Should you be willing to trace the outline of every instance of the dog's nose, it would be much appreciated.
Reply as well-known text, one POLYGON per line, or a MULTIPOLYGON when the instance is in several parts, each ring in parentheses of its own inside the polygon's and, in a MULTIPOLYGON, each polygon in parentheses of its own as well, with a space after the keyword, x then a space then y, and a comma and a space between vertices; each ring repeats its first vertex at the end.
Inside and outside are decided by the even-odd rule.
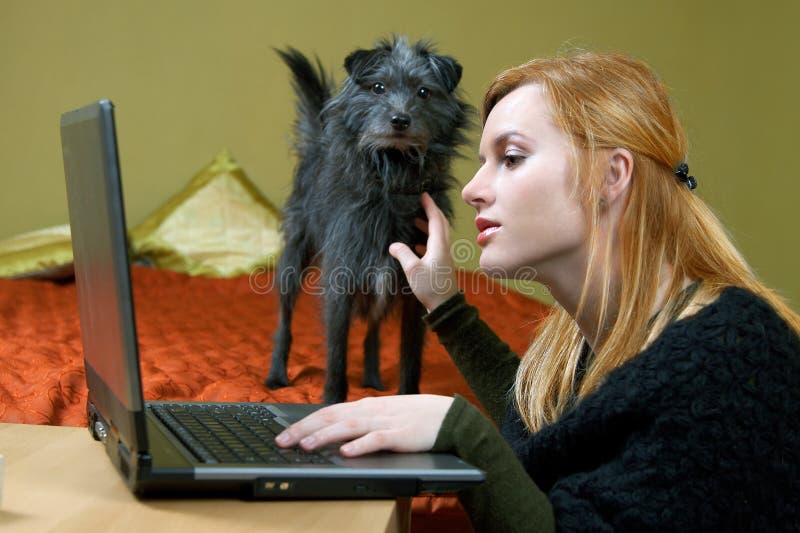
POLYGON ((392 127, 396 130, 401 131, 407 129, 410 125, 411 119, 408 114, 400 113, 391 117, 391 121, 392 127))

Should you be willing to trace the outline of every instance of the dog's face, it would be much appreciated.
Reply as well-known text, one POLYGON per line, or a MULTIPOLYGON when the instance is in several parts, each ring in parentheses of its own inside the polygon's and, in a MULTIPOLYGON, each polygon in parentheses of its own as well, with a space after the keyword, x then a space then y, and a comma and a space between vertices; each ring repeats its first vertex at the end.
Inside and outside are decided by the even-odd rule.
POLYGON ((331 102, 331 106, 338 109, 347 128, 358 137, 359 147, 369 149, 393 149, 405 152, 413 151, 424 154, 431 142, 450 145, 460 142, 460 134, 457 130, 465 124, 465 106, 454 94, 461 77, 462 67, 454 58, 432 53, 424 42, 410 46, 404 38, 396 38, 391 42, 385 41, 372 50, 357 50, 346 58, 345 65, 348 75, 342 90, 331 102))

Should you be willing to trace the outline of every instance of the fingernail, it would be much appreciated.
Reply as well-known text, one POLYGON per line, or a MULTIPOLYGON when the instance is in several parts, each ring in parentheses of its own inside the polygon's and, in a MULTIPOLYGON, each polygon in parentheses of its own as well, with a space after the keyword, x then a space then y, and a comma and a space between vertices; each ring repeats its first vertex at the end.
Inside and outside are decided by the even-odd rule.
POLYGON ((354 451, 354 446, 350 444, 347 444, 342 446, 340 450, 341 452, 342 453, 346 455, 349 454, 354 451))
POLYGON ((300 444, 305 447, 309 447, 313 445, 315 442, 315 438, 312 436, 308 436, 306 437, 300 441, 300 444))
POLYGON ((280 434, 275 438, 276 443, 281 444, 285 444, 289 442, 289 435, 284 432, 280 434))

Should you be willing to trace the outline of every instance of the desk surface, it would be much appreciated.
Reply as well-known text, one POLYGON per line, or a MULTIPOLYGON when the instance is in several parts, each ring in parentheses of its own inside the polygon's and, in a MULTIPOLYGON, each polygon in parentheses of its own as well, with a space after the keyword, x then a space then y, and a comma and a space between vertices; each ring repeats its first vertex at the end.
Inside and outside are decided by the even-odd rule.
POLYGON ((247 502, 233 499, 179 500, 139 500, 130 493, 107 457, 101 444, 93 441, 85 428, 8 424, 0 423, 0 452, 4 457, 2 500, 0 504, 0 528, 16 531, 144 531, 151 533, 162 531, 187 531, 193 533, 208 531, 230 533, 242 531, 319 532, 394 532, 407 528, 407 519, 394 500, 287 502, 247 502))

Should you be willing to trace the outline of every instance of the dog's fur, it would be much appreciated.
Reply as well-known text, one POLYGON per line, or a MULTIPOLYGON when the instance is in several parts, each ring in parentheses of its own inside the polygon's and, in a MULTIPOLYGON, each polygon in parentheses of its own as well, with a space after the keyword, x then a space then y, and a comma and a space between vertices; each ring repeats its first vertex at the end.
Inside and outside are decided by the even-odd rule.
POLYGON ((382 389, 379 368, 379 325, 398 303, 402 303, 400 393, 418 393, 425 328, 421 317, 425 311, 410 291, 399 263, 387 254, 390 243, 400 241, 412 246, 425 242, 425 237, 415 225, 415 218, 425 218, 420 205, 421 192, 428 191, 449 219, 453 211, 447 193, 456 182, 450 173, 450 162, 470 122, 473 109, 459 97, 457 89, 463 67, 453 58, 436 54, 425 41, 410 45, 404 37, 379 42, 373 50, 356 50, 347 57, 344 64, 348 75, 337 95, 333 96, 333 83, 317 59, 316 66, 294 48, 277 52, 293 73, 293 86, 297 95, 296 148, 299 158, 292 192, 284 208, 282 228, 286 244, 276 274, 280 284, 280 321, 274 339, 271 367, 266 383, 271 389, 288 385, 286 365, 292 339, 290 328, 294 306, 302 284, 302 273, 310 266, 321 266, 328 359, 323 401, 333 403, 344 401, 347 394, 346 363, 348 335, 353 315, 367 319, 368 329, 364 345, 364 386, 382 389))

